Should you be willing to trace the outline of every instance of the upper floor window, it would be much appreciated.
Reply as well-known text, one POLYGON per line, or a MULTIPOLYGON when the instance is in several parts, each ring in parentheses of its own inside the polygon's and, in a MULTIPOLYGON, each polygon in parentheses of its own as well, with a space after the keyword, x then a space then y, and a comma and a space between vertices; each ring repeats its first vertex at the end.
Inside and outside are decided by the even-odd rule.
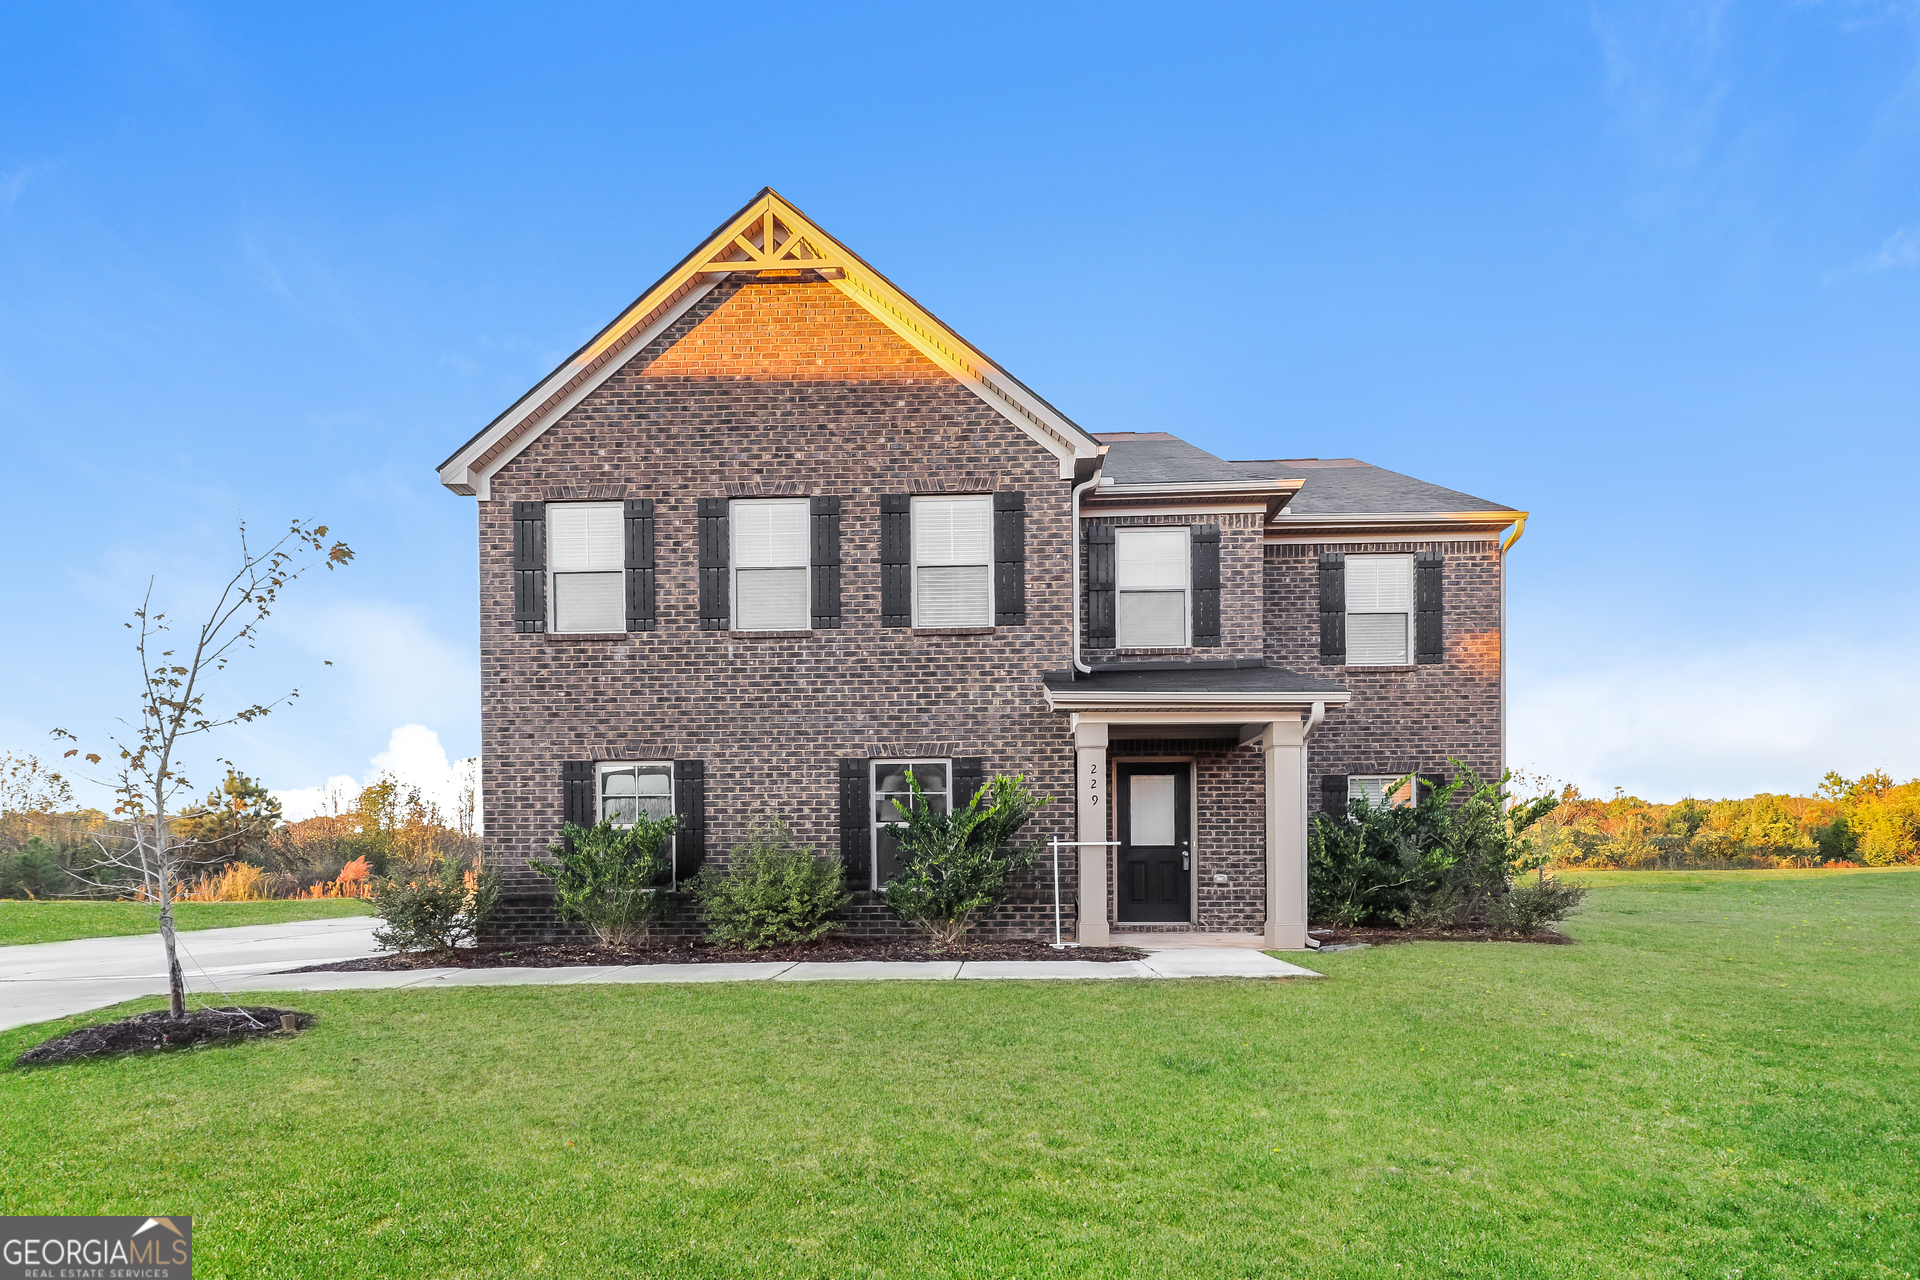
POLYGON ((1114 529, 1115 583, 1117 591, 1116 642, 1119 647, 1183 647, 1189 644, 1189 600, 1191 553, 1188 527, 1121 528, 1114 529))
POLYGON ((949 627, 992 626, 994 622, 992 596, 992 495, 915 497, 912 507, 913 594, 913 625, 919 627, 949 627))
POLYGON ((1410 664, 1411 617, 1413 606, 1413 557, 1401 555, 1349 555, 1345 558, 1346 664, 1353 666, 1388 666, 1410 664))
POLYGON ((551 579, 552 630, 556 632, 623 632, 626 626, 622 503, 565 502, 548 504, 548 566, 551 579))
POLYGON ((951 762, 943 759, 872 761, 871 794, 873 803, 872 862, 872 888, 881 889, 902 866, 900 847, 890 825, 906 821, 906 810, 911 807, 911 793, 906 774, 910 769, 931 810, 936 813, 947 813, 950 797, 951 762))
POLYGON ((731 562, 733 575, 733 628, 741 631, 802 630, 809 628, 809 503, 803 499, 734 501, 731 505, 731 562))

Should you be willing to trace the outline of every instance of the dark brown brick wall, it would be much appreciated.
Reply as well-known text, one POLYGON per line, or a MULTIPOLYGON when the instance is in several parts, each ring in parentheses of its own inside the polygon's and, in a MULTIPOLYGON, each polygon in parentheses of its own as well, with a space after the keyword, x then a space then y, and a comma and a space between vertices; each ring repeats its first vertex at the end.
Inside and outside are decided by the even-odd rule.
POLYGON ((1495 541, 1430 541, 1339 543, 1266 547, 1266 657, 1273 665, 1342 682, 1354 696, 1348 707, 1333 709, 1309 740, 1309 808, 1319 810, 1321 776, 1328 774, 1399 774, 1411 771, 1455 773, 1448 757, 1456 757, 1487 779, 1497 779, 1500 771, 1500 565, 1495 541), (1437 548, 1444 553, 1444 663, 1388 668, 1321 666, 1319 658, 1317 559, 1321 552, 1408 553, 1437 548))
MULTIPOLYGON (((1218 525, 1220 535, 1221 645, 1216 648, 1090 650, 1090 660, 1105 663, 1129 660, 1263 658, 1264 640, 1262 516, 1253 512, 1198 515, 1145 515, 1083 516, 1084 524, 1120 527, 1218 525)), ((1087 548, 1082 542, 1082 632, 1084 644, 1088 615, 1085 594, 1087 548)))
MULTIPOLYGON (((827 283, 791 281, 724 285, 500 470, 480 511, 483 748, 488 847, 509 878, 504 933, 531 938, 556 927, 524 859, 545 849, 560 819, 559 767, 562 760, 699 758, 707 763, 708 855, 722 861, 755 811, 778 807, 805 842, 838 849, 837 759, 850 756, 982 756, 990 771, 1025 774, 1036 792, 1053 797, 1032 832, 1071 838, 1073 757, 1064 718, 1046 712, 1039 674, 1066 667, 1069 606, 1067 488, 1054 457, 827 283), (1027 493, 1027 625, 971 635, 921 635, 879 625, 878 500, 883 493, 1018 490, 1027 493), (842 496, 843 627, 807 635, 760 638, 699 631, 695 499, 761 492, 842 496), (658 630, 603 639, 515 634, 512 621, 509 511, 512 500, 647 497, 656 500, 658 630)), ((986 926, 987 932, 1051 933, 1050 863, 986 926)), ((891 929, 891 912, 871 901, 857 904, 851 923, 857 931, 891 929)), ((1062 890, 1072 910, 1072 862, 1062 890)))

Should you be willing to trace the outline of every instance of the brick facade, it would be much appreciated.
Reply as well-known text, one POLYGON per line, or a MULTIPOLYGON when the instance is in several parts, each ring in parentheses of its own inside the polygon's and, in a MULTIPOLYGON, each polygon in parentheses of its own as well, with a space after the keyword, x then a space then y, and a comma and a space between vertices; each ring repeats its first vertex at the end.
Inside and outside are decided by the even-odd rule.
POLYGON ((1337 680, 1351 690, 1352 703, 1330 714, 1309 740, 1309 806, 1320 808, 1319 777, 1329 774, 1397 775, 1415 771, 1455 774, 1448 757, 1457 758, 1487 780, 1498 779, 1501 768, 1500 604, 1501 572, 1497 542, 1424 540, 1420 541, 1279 545, 1266 547, 1266 659, 1275 666, 1337 680), (1321 666, 1319 655, 1317 559, 1321 552, 1410 553, 1433 549, 1444 554, 1443 663, 1393 667, 1321 666))

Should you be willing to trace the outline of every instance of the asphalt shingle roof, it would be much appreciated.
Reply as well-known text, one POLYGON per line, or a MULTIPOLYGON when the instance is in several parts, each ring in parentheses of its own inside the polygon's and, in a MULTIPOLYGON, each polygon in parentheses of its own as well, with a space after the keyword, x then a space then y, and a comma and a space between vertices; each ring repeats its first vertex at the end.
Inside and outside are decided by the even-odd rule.
POLYGON ((1347 692, 1344 686, 1328 680, 1305 676, 1280 668, 1261 665, 1166 664, 1146 663, 1129 670, 1125 665, 1097 668, 1091 676, 1058 671, 1043 675, 1047 688, 1061 691, 1171 694, 1212 693, 1277 694, 1334 694, 1347 692))

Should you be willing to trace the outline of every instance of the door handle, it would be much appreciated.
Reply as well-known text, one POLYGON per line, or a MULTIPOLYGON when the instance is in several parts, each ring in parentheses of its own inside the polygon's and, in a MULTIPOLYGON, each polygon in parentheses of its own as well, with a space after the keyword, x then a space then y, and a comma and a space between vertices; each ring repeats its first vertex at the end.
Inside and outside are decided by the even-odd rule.
POLYGON ((1187 871, 1191 870, 1190 851, 1187 842, 1182 842, 1182 870, 1187 871))

